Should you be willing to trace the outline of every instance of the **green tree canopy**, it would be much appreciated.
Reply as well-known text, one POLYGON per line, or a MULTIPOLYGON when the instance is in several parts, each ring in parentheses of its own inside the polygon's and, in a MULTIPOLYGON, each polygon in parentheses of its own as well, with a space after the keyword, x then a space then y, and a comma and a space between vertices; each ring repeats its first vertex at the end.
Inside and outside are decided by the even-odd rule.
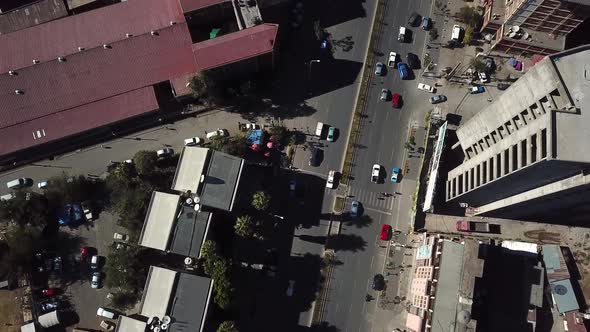
POLYGON ((468 6, 463 6, 465 7, 461 7, 459 11, 456 15, 458 19, 464 22, 473 28, 477 25, 480 19, 481 14, 480 16, 478 9, 477 11, 477 8, 468 6))
POLYGON ((45 197, 34 192, 22 190, 15 191, 15 196, 13 199, 5 201, 0 201, 0 222, 15 224, 22 227, 39 226, 46 226, 52 215, 45 197))
POLYGON ((243 238, 248 238, 252 236, 254 231, 254 226, 253 221, 251 217, 247 215, 245 215, 237 218, 234 228, 236 235, 243 238))
POLYGON ((268 209, 270 201, 270 196, 266 193, 263 191, 258 191, 254 193, 252 200, 252 206, 256 209, 260 211, 265 211, 268 209))
POLYGON ((233 321, 223 321, 219 326, 216 331, 219 332, 238 332, 238 330, 235 322, 233 321))
POLYGON ((141 175, 147 175, 151 174, 156 170, 157 166, 157 161, 158 157, 155 151, 141 150, 143 151, 139 151, 134 155, 133 160, 137 173, 141 175))

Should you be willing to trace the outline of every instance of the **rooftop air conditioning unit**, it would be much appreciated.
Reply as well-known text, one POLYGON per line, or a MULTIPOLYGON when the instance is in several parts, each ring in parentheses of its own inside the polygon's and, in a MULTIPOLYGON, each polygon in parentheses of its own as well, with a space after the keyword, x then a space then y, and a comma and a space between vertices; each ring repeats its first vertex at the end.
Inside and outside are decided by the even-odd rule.
POLYGON ((126 33, 126 37, 129 38, 133 36, 132 34, 128 33, 126 33))
POLYGON ((14 76, 18 75, 17 74, 17 72, 10 70, 8 71, 9 75, 14 76))
POLYGON ((65 57, 58 57, 58 62, 65 62, 66 61, 65 57))
POLYGON ((157 36, 160 34, 156 31, 153 30, 150 32, 152 36, 157 36))
POLYGON ((16 89, 15 92, 15 94, 19 95, 23 95, 24 93, 24 91, 22 90, 16 89))
POLYGON ((103 44, 103 48, 106 49, 111 49, 112 48, 111 45, 107 44, 103 44))
POLYGON ((41 62, 40 61, 36 59, 33 59, 33 64, 37 64, 41 62))
POLYGON ((86 49, 83 47, 78 47, 78 51, 83 51, 86 49))

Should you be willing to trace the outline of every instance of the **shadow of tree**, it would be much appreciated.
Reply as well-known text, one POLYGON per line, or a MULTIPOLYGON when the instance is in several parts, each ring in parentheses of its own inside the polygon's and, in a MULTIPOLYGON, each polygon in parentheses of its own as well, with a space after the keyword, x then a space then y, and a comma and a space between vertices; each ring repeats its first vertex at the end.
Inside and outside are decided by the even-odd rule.
POLYGON ((345 219, 345 225, 348 226, 354 226, 357 228, 361 228, 369 226, 373 221, 373 219, 368 215, 362 215, 360 216, 355 218, 349 217, 345 219))
POLYGON ((367 242, 361 237, 356 235, 348 234, 342 234, 338 235, 329 235, 326 244, 326 249, 332 249, 336 251, 349 251, 356 252, 360 250, 364 250, 367 246, 367 242))
POLYGON ((338 328, 332 325, 331 325, 327 322, 321 322, 321 323, 314 325, 311 326, 310 331, 313 332, 339 332, 342 331, 338 328))

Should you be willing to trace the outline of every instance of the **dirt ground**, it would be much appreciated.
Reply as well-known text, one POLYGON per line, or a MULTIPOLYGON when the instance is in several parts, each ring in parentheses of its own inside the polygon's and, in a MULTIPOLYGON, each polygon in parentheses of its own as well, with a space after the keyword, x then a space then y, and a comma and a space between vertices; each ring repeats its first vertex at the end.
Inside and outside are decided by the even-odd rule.
POLYGON ((23 322, 20 308, 16 299, 18 296, 18 290, 12 291, 0 290, 0 330, 4 332, 15 332, 20 331, 20 328, 23 322))

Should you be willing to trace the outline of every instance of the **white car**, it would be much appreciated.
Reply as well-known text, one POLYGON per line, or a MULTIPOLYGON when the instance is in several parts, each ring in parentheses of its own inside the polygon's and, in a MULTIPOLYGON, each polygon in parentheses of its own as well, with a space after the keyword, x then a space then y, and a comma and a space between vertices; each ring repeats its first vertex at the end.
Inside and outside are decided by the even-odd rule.
POLYGON ((114 240, 125 241, 129 240, 128 239, 128 235, 115 232, 113 236, 114 240))
POLYGON ((98 289, 100 285, 100 279, 101 275, 100 272, 95 272, 92 274, 91 283, 91 288, 96 289, 98 289))
POLYGON ((41 189, 46 189, 48 186, 48 182, 47 180, 43 180, 39 182, 38 183, 38 188, 41 189))
POLYGON ((165 149, 158 150, 157 153, 157 157, 165 157, 172 156, 174 154, 174 150, 171 148, 163 148, 165 149))
POLYGON ((424 91, 431 92, 429 93, 434 93, 435 89, 431 86, 423 83, 419 83, 418 85, 418 89, 424 91))
POLYGON ((210 132, 206 134, 206 138, 210 140, 218 137, 222 137, 229 136, 228 131, 225 129, 220 129, 218 128, 217 130, 210 132))
POLYGON ((289 284, 286 293, 286 295, 289 297, 293 296, 294 290, 295 281, 293 280, 289 280, 289 284))
POLYGON ((478 72, 478 76, 482 84, 483 83, 487 83, 489 80, 489 79, 486 73, 484 72, 478 72))
POLYGON ((378 164, 374 164, 372 169, 371 176, 371 182, 376 183, 379 181, 381 166, 378 164))
POLYGON ((330 170, 328 175, 327 184, 326 182, 326 187, 331 189, 334 188, 335 177, 335 173, 337 173, 333 170, 330 170))
POLYGON ((184 140, 185 147, 186 146, 195 146, 200 145, 202 144, 202 140, 198 137, 191 137, 193 138, 188 138, 184 140))
POLYGON ((381 89, 380 98, 381 101, 387 101, 389 94, 389 90, 385 89, 381 89))
POLYGON ((394 68, 396 63, 397 55, 395 52, 390 52, 389 55, 388 64, 387 62, 388 67, 394 68))
POLYGON ((106 318, 111 319, 116 319, 118 316, 119 315, 115 312, 105 308, 99 307, 97 310, 97 316, 106 318))

